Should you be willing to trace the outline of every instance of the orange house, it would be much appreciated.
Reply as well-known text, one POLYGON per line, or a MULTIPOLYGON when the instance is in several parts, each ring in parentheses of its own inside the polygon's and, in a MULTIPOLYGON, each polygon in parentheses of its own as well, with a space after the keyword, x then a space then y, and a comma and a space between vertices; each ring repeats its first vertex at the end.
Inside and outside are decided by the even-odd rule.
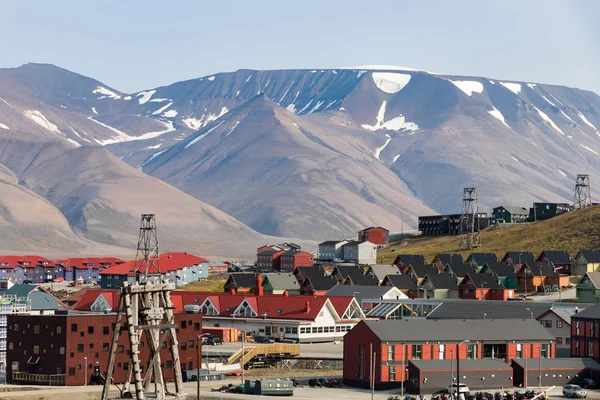
POLYGON ((533 262, 525 262, 517 273, 517 279, 519 291, 524 292, 536 292, 540 286, 549 286, 556 285, 560 288, 569 285, 569 275, 560 275, 556 270, 553 264, 546 262, 535 261, 533 262))
POLYGON ((475 273, 475 272, 466 275, 458 286, 459 290, 459 297, 462 299, 489 300, 496 300, 505 301, 514 296, 514 290, 505 288, 497 276, 490 274, 475 273))

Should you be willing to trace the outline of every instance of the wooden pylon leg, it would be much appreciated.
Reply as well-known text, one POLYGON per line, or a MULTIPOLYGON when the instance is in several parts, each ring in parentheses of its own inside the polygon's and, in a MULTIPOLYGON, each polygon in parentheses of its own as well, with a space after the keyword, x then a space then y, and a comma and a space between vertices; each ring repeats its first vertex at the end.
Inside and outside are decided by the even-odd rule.
POLYGON ((112 374, 114 366, 115 357, 117 345, 121 324, 121 320, 123 313, 123 309, 124 305, 123 296, 121 296, 118 307, 117 312, 114 330, 113 333, 113 338, 111 343, 109 359, 106 373, 105 377, 105 381, 101 398, 101 400, 107 400, 110 387, 112 379, 112 374))
MULTIPOLYGON (((131 348, 131 359, 133 366, 133 371, 137 400, 144 400, 144 392, 142 384, 142 380, 139 362, 139 346, 138 337, 134 323, 134 312, 132 305, 131 297, 130 293, 125 292, 123 295, 124 299, 127 324, 131 348)), ((139 295, 135 293, 134 296, 139 295)), ((137 313, 136 309, 135 313, 137 313)))
MULTIPOLYGON (((173 362, 173 366, 175 373, 175 380, 176 394, 179 395, 183 393, 183 380, 180 361, 179 352, 179 344, 177 339, 176 330, 175 328, 170 328, 169 331, 170 331, 171 345, 169 349, 172 357, 173 362)), ((163 294, 164 298, 166 319, 168 324, 174 324, 174 317, 171 304, 170 295, 170 291, 164 291, 163 294)), ((200 366, 198 366, 198 371, 200 370, 200 366)))

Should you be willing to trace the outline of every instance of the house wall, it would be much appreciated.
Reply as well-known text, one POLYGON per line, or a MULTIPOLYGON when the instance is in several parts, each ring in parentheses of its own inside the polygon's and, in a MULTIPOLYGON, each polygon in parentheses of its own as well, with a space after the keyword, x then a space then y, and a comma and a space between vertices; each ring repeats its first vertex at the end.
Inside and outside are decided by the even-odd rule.
POLYGON ((345 241, 339 243, 335 245, 319 245, 319 259, 324 260, 332 260, 336 258, 343 259, 344 253, 343 247, 346 242, 345 241))
POLYGON ((600 260, 589 260, 589 263, 581 253, 578 253, 574 260, 572 271, 572 275, 583 276, 587 272, 596 272, 600 270, 600 260))
POLYGON ((600 328, 600 319, 584 319, 578 318, 575 314, 571 318, 571 357, 590 357, 596 359, 600 359, 600 332, 598 331, 600 328))
POLYGON ((556 347, 557 357, 570 357, 571 341, 571 328, 570 323, 566 322, 555 314, 551 312, 538 317, 538 320, 552 335, 556 337, 556 347), (550 324, 550 327, 545 326, 544 323, 550 324))
MULTIPOLYGON (((453 371, 449 361, 448 363, 447 370, 439 371, 421 371, 412 364, 409 368, 409 379, 406 386, 407 392, 412 394, 435 393, 446 389, 456 377, 456 364, 453 371)), ((513 371, 510 367, 509 369, 463 370, 460 371, 460 383, 466 384, 472 392, 479 390, 493 388, 506 388, 512 386, 513 371)))
MULTIPOLYGON (((375 354, 375 365, 381 365, 381 340, 364 324, 360 323, 345 336, 343 346, 344 357, 343 368, 343 380, 345 385, 366 388, 370 387, 371 374, 370 369, 370 362, 372 358, 370 354, 371 348, 375 354)), ((376 385, 381 382, 381 368, 375 368, 375 381, 376 385)))
POLYGON ((368 241, 377 245, 383 245, 387 244, 389 239, 386 231, 381 228, 377 227, 366 231, 360 231, 358 240, 364 241, 368 241))

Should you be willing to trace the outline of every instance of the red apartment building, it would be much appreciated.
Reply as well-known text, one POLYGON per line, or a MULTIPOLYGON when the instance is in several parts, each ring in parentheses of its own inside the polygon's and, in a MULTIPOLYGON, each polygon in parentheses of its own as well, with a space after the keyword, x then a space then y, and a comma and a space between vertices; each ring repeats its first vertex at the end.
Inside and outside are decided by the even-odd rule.
MULTIPOLYGON (((68 386, 89 383, 94 367, 98 366, 104 375, 107 367, 115 319, 115 314, 81 314, 74 313, 59 315, 10 315, 8 319, 7 340, 7 382, 27 384, 26 380, 17 382, 14 378, 14 372, 35 373, 41 381, 51 375, 62 384, 68 386)), ((186 370, 196 368, 196 338, 201 334, 202 314, 177 313, 174 318, 178 328, 179 353, 181 362, 181 369, 186 370)), ((116 383, 124 382, 129 366, 129 341, 127 332, 122 326, 117 350, 113 377, 116 383)), ((169 350, 170 343, 164 342, 161 357, 166 378, 171 379, 173 366, 169 350)), ((142 361, 149 358, 149 350, 144 336, 142 336, 140 354, 142 361)))
POLYGON ((377 245, 384 245, 388 244, 389 240, 389 230, 381 227, 370 227, 360 231, 358 235, 358 240, 362 242, 364 241, 368 241, 377 245))
POLYGON ((298 267, 312 267, 314 264, 313 255, 307 252, 303 251, 289 251, 280 255, 280 270, 284 272, 292 272, 298 267))
POLYGON ((344 338, 343 376, 345 385, 368 388, 371 380, 370 368, 371 356, 375 364, 374 384, 377 390, 400 387, 402 382, 407 380, 406 369, 410 360, 446 360, 455 359, 457 350, 461 359, 498 359, 509 363, 511 359, 528 358, 555 358, 554 336, 536 320, 528 319, 500 320, 436 320, 406 319, 402 320, 364 320, 357 324, 344 338))

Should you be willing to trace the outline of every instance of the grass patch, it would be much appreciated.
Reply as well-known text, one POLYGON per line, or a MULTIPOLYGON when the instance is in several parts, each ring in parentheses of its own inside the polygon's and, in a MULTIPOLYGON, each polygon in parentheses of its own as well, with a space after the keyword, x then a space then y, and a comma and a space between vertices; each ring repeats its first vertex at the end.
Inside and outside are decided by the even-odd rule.
POLYGON ((600 231, 598 227, 600 223, 600 206, 594 206, 583 209, 572 211, 549 220, 539 222, 516 225, 509 228, 489 230, 481 233, 482 247, 469 251, 458 251, 459 240, 458 236, 410 238, 399 242, 394 243, 378 252, 378 264, 391 264, 398 254, 423 254, 429 263, 437 253, 460 253, 466 258, 470 252, 492 252, 502 257, 506 251, 531 251, 536 257, 542 250, 567 250, 573 257, 581 249, 600 248, 600 231))
POLYGON ((212 292, 224 292, 224 285, 227 279, 227 274, 214 274, 216 275, 211 275, 206 279, 197 281, 184 286, 177 289, 182 290, 193 291, 212 292))

